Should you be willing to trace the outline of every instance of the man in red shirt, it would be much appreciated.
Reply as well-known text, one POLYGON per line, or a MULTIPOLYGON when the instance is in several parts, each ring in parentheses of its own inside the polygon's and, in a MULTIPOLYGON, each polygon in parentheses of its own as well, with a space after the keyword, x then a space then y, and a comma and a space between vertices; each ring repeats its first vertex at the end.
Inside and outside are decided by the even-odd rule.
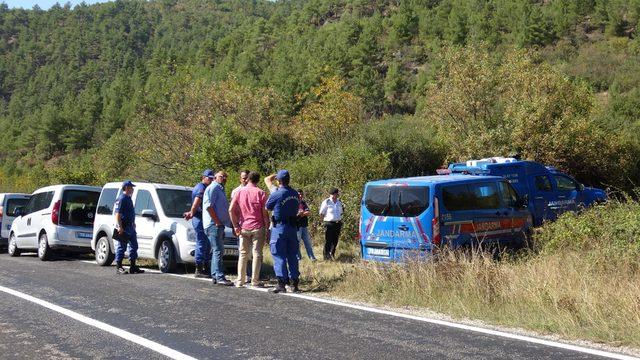
POLYGON ((260 273, 263 257, 263 248, 269 225, 269 216, 265 206, 267 198, 265 192, 257 187, 261 176, 256 172, 250 172, 248 177, 249 181, 247 185, 239 189, 232 200, 229 210, 234 230, 240 241, 238 267, 238 278, 236 282, 236 287, 244 287, 246 280, 246 270, 249 252, 253 244, 252 281, 252 286, 259 287, 263 286, 259 281, 260 277, 260 273))

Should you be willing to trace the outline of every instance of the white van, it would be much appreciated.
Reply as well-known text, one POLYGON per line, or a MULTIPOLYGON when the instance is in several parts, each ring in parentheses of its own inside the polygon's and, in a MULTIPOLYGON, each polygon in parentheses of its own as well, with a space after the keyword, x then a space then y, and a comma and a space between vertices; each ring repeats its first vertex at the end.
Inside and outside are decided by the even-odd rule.
MULTIPOLYGON (((138 258, 156 259, 161 272, 174 272, 178 264, 194 264, 196 234, 191 223, 183 218, 183 214, 190 210, 192 202, 191 198, 192 188, 183 186, 152 183, 134 182, 135 186, 132 198, 134 204, 136 216, 135 220, 138 244, 138 258)), ((102 266, 109 266, 113 262, 115 246, 113 241, 114 225, 114 203, 121 193, 121 183, 112 182, 104 185, 99 200, 93 230, 93 237, 90 245, 95 251, 96 262, 102 266)), ((226 228, 225 233, 225 245, 224 260, 229 261, 237 261, 238 253, 238 241, 231 228, 226 228)))
POLYGON ((15 210, 19 208, 24 208, 28 202, 30 197, 30 194, 12 193, 0 193, 0 247, 4 248, 7 246, 11 225, 15 217, 15 210))
POLYGON ((35 191, 24 208, 18 208, 14 213, 16 217, 11 226, 9 237, 8 251, 10 256, 19 256, 22 251, 29 250, 37 250, 39 258, 44 261, 50 258, 54 249, 64 249, 87 252, 91 250, 91 237, 97 202, 100 194, 100 187, 77 185, 55 185, 42 188, 35 191))

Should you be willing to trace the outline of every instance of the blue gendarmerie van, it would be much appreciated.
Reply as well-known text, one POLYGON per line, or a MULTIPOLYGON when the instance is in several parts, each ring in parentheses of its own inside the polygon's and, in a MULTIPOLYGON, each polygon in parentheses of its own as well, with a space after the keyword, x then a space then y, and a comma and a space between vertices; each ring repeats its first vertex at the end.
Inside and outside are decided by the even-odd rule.
POLYGON ((512 158, 494 157, 477 160, 470 160, 464 163, 455 163, 450 165, 447 172, 451 174, 467 174, 485 176, 500 176, 508 180, 521 197, 526 199, 528 207, 532 214, 534 226, 540 226, 544 221, 555 220, 561 213, 569 211, 576 211, 582 208, 590 206, 595 203, 603 202, 607 200, 606 192, 601 189, 586 187, 570 176, 559 171, 552 167, 548 167, 533 161, 523 161, 512 158))
POLYGON ((439 175, 374 181, 366 183, 361 204, 361 214, 359 230, 362 258, 366 260, 385 261, 402 261, 406 259, 431 255, 434 250, 441 246, 448 246, 452 248, 510 246, 519 247, 525 242, 532 224, 532 217, 526 207, 526 203, 517 193, 508 181, 498 176, 450 175, 439 175))

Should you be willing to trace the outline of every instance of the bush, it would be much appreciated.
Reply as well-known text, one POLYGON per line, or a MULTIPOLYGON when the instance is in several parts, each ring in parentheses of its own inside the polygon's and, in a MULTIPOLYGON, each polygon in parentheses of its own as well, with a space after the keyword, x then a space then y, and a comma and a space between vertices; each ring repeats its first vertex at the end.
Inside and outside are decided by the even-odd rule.
POLYGON ((640 257, 640 203, 631 200, 623 201, 612 200, 605 204, 590 208, 579 214, 566 213, 559 217, 557 221, 545 224, 541 229, 540 233, 535 236, 535 242, 542 253, 549 254, 570 251, 574 251, 588 254, 593 260, 612 265, 622 262, 626 262, 638 264, 640 257))

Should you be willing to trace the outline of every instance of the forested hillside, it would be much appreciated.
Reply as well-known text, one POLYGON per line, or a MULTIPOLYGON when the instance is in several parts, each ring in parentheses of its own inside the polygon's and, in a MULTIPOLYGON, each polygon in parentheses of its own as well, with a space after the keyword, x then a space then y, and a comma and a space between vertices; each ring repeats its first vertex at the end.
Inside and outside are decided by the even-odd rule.
POLYGON ((32 190, 39 185, 57 182, 100 183, 125 177, 190 184, 204 166, 232 171, 247 167, 267 173, 285 165, 291 169, 297 185, 305 186, 315 196, 331 184, 344 188, 347 199, 355 204, 365 179, 430 173, 449 160, 515 153, 564 168, 586 183, 630 189, 639 182, 640 43, 637 37, 640 0, 609 0, 421 0, 391 1, 339 0, 245 1, 164 0, 160 1, 119 1, 87 6, 55 6, 47 11, 0 8, 0 190, 32 190))

